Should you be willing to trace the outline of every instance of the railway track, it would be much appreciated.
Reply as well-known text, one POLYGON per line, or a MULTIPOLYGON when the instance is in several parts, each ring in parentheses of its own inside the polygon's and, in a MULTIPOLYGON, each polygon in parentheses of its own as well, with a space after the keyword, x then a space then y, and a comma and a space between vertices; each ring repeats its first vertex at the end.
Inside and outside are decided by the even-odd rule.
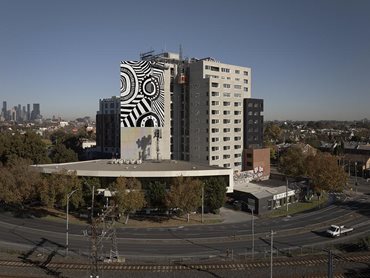
MULTIPOLYGON (((156 265, 152 264, 135 264, 113 263, 103 263, 99 264, 99 269, 106 271, 140 271, 163 272, 181 271, 190 270, 251 270, 261 268, 266 268, 270 267, 269 261, 263 260, 257 260, 259 261, 247 262, 236 261, 230 262, 206 263, 197 263, 175 262, 171 264, 160 264, 156 265)), ((41 267, 51 269, 90 270, 90 264, 84 263, 51 262, 47 263, 40 261, 36 261, 26 262, 10 260, 0 260, 0 267, 13 267, 20 268, 41 267)), ((297 267, 314 266, 327 264, 327 256, 316 256, 312 258, 293 258, 281 259, 283 258, 274 259, 273 267, 297 267)), ((335 264, 342 262, 348 262, 369 264, 370 260, 370 253, 365 253, 363 254, 337 256, 333 259, 335 264)))

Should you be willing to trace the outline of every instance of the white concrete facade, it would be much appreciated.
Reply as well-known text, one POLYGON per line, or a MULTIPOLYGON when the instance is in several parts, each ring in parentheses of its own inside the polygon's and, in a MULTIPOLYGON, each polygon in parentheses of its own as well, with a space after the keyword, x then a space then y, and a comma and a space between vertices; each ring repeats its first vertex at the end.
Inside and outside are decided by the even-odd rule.
POLYGON ((231 168, 235 170, 241 170, 242 161, 243 139, 243 99, 251 96, 251 68, 230 65, 218 62, 211 59, 205 59, 190 64, 189 88, 190 96, 190 161, 200 162, 221 167, 231 168))

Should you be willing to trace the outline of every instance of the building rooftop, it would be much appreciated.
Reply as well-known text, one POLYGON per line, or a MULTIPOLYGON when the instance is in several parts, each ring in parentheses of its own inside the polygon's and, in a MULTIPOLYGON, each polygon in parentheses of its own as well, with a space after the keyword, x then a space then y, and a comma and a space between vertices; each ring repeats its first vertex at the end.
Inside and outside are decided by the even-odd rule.
MULTIPOLYGON (((286 186, 284 181, 271 179, 270 180, 254 182, 244 183, 235 183, 234 186, 234 190, 253 194, 256 197, 260 199, 269 197, 271 198, 275 195, 283 193, 286 193, 286 186)), ((287 190, 291 191, 293 190, 289 189, 287 190)))
POLYGON ((117 177, 121 176, 136 177, 162 177, 187 176, 205 176, 232 175, 232 169, 211 166, 185 161, 167 160, 155 161, 157 160, 142 161, 128 161, 112 159, 105 160, 92 160, 88 161, 54 164, 32 165, 37 171, 44 173, 53 173, 63 171, 75 171, 78 176, 96 176, 117 177))

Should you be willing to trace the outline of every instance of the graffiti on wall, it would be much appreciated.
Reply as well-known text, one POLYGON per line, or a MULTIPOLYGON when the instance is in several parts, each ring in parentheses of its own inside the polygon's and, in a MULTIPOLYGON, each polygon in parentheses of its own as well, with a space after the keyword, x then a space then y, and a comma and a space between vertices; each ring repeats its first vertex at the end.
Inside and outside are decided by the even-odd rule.
POLYGON ((121 127, 164 127, 164 72, 162 63, 151 61, 123 61, 120 65, 120 87, 121 109, 121 127))

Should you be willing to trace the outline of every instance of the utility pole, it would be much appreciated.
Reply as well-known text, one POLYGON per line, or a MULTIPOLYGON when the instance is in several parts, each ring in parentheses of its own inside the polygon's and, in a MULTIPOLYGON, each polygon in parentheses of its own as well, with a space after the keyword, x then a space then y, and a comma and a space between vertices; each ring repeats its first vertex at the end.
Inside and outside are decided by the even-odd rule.
POLYGON ((67 193, 66 198, 67 199, 66 202, 67 202, 66 207, 66 256, 68 256, 69 246, 69 199, 72 195, 74 193, 79 189, 76 189, 69 193, 67 193))
POLYGON ((330 249, 328 252, 328 278, 333 278, 333 257, 332 252, 330 249))
POLYGON ((201 223, 204 223, 204 183, 202 183, 202 206, 201 210, 202 208, 201 215, 201 223))
POLYGON ((288 177, 286 177, 286 213, 288 217, 288 177))
POLYGON ((252 216, 252 260, 254 260, 254 208, 251 208, 252 216))
POLYGON ((273 276, 273 236, 277 233, 272 231, 274 230, 271 230, 270 235, 270 241, 271 239, 270 246, 270 278, 274 277, 273 276))

